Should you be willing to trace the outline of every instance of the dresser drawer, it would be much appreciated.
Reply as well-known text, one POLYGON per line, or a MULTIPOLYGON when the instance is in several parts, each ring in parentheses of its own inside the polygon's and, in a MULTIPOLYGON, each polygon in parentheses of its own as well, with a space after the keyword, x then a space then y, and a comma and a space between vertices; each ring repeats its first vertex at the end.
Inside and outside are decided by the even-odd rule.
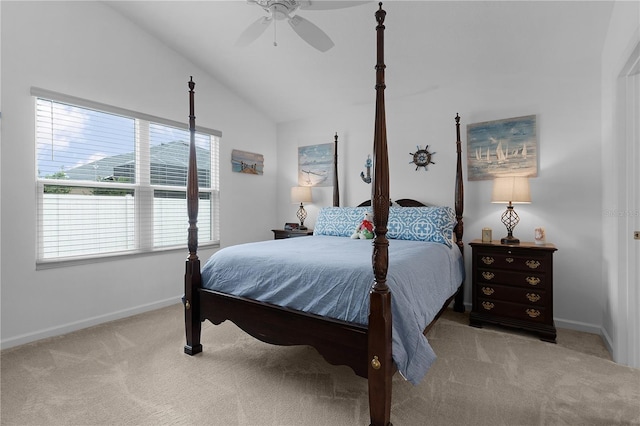
POLYGON ((546 309, 543 307, 535 305, 529 305, 513 303, 491 299, 478 298, 479 312, 491 313, 491 315, 500 316, 523 320, 531 322, 536 322, 545 323, 547 319, 546 316, 546 309))
POLYGON ((516 303, 542 306, 546 306, 547 302, 546 292, 539 289, 529 289, 512 287, 492 284, 478 284, 476 289, 478 298, 504 301, 516 303))
POLYGON ((476 262, 479 267, 484 267, 525 271, 534 272, 545 271, 548 265, 549 261, 546 256, 524 255, 513 255, 505 251, 499 252, 481 252, 476 255, 476 262))
POLYGON ((477 268, 475 279, 478 284, 501 284, 519 286, 528 288, 543 289, 547 286, 547 278, 546 274, 536 273, 515 272, 510 270, 492 269, 477 268))

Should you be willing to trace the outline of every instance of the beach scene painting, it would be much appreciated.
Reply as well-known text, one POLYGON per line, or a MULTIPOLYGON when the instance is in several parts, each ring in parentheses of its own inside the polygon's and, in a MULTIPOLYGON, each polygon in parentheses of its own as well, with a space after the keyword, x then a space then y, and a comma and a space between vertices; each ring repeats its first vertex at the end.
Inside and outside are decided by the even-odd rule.
POLYGON ((264 159, 263 155, 234 149, 232 152, 232 171, 234 172, 258 175, 263 175, 264 165, 264 159))
POLYGON ((522 176, 533 177, 537 176, 538 152, 536 115, 525 116, 471 124, 467 126, 467 152, 468 180, 486 180, 508 176, 522 176))
POLYGON ((334 143, 328 143, 326 144, 303 146, 298 148, 298 186, 334 186, 333 169, 334 143))

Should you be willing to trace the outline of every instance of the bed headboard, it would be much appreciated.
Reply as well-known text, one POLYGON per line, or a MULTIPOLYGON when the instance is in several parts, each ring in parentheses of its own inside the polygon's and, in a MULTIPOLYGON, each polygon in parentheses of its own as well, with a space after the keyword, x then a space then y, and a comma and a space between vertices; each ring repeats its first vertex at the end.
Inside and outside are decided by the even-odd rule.
MULTIPOLYGON (((419 201, 411 199, 399 199, 394 202, 390 200, 390 206, 396 205, 402 207, 424 207, 429 206, 419 201)), ((356 207, 366 207, 371 206, 371 200, 365 200, 356 207)))

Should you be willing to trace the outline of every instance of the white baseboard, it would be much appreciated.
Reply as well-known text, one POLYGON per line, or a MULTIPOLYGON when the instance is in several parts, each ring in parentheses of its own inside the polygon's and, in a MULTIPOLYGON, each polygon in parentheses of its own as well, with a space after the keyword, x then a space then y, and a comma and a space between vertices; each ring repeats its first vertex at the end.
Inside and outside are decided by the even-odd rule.
POLYGON ((611 355, 615 359, 613 347, 611 338, 604 328, 605 327, 574 321, 555 318, 554 317, 554 321, 557 328, 563 328, 595 334, 601 337, 606 348, 611 355))
POLYGON ((180 303, 182 295, 163 300, 154 302, 115 312, 86 319, 66 324, 37 331, 6 339, 0 341, 0 349, 5 349, 33 342, 47 338, 58 336, 89 327, 116 320, 180 303))
POLYGON ((613 359, 615 360, 616 358, 614 351, 613 346, 612 340, 610 336, 607 332, 606 329, 602 328, 602 331, 601 336, 606 347, 610 354, 612 354, 613 359))
POLYGON ((556 328, 563 328, 595 334, 603 337, 603 330, 601 326, 576 321, 568 320, 564 319, 554 318, 556 328))

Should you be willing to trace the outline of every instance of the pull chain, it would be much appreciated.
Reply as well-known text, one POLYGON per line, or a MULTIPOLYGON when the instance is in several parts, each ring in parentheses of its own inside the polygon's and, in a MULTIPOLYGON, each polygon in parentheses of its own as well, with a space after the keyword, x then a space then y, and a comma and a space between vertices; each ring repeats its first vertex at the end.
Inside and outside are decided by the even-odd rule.
POLYGON ((276 35, 277 19, 274 19, 274 39, 273 44, 276 48, 277 46, 276 35))

